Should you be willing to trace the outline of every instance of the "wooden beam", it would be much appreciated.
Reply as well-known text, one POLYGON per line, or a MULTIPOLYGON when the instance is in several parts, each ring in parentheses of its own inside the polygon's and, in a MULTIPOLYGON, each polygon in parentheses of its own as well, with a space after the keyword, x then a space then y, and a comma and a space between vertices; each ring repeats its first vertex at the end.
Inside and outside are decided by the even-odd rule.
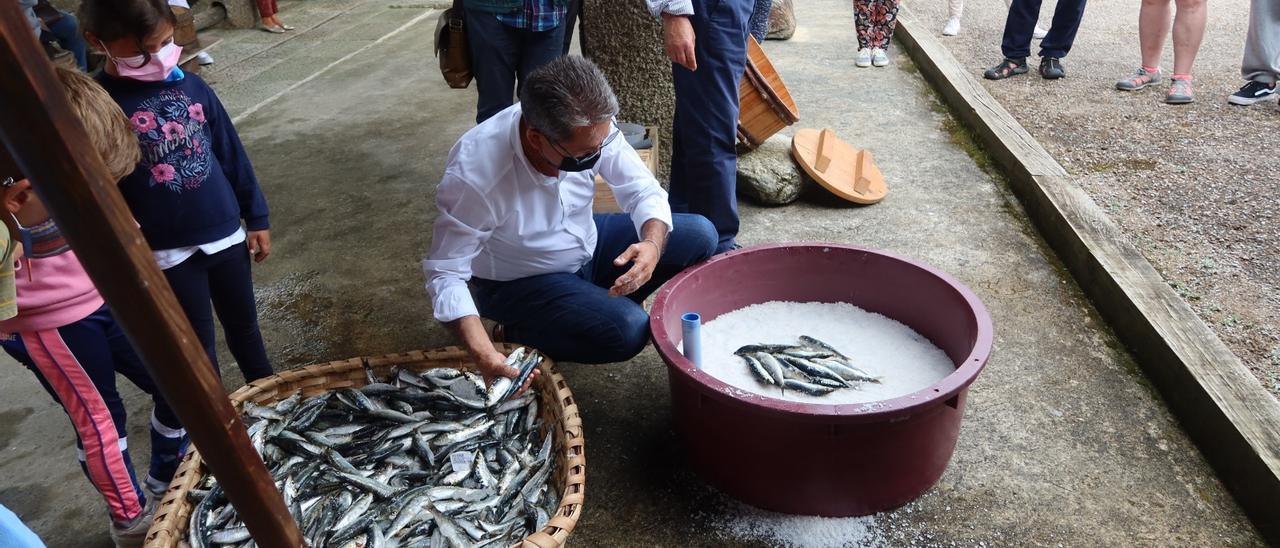
POLYGON ((1046 241, 1051 245, 1116 334, 1130 350, 1209 463, 1266 540, 1280 546, 1280 403, 1267 392, 1234 354, 1169 285, 1125 235, 1038 142, 978 83, 973 70, 958 62, 904 7, 899 13, 897 36, 926 78, 940 93, 954 112, 975 134, 1009 179, 1011 187, 1046 241))
POLYGON ((301 536, 263 462, 254 449, 207 356, 145 242, 106 167, 71 108, 52 67, 14 2, 0 3, 0 138, 17 160, 143 360, 167 402, 173 408, 259 546, 284 547, 302 546, 301 536))

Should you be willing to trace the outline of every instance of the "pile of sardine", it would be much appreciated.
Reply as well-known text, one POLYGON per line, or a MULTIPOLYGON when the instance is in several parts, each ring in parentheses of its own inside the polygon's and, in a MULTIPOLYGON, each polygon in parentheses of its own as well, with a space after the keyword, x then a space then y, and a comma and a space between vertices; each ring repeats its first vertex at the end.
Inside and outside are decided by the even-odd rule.
POLYGON ((815 338, 801 335, 799 345, 773 344, 754 344, 741 347, 734 354, 742 358, 753 375, 761 384, 778 387, 781 393, 793 389, 810 395, 821 396, 843 389, 859 389, 862 383, 881 383, 882 377, 872 375, 854 365, 850 359, 831 346, 815 338))
MULTIPOLYGON (((556 491, 547 484, 553 468, 551 428, 540 440, 538 402, 534 389, 513 397, 542 359, 538 353, 519 348, 506 361, 521 372, 517 379, 499 379, 487 388, 481 376, 449 368, 435 368, 418 373, 400 368, 380 383, 368 369, 370 383, 358 389, 344 389, 305 399, 298 394, 266 407, 245 402, 243 409, 251 441, 267 465, 309 547, 377 547, 510 546, 544 526, 558 505, 556 491)), ((191 497, 199 502, 190 517, 188 540, 192 547, 257 546, 212 476, 191 497)))

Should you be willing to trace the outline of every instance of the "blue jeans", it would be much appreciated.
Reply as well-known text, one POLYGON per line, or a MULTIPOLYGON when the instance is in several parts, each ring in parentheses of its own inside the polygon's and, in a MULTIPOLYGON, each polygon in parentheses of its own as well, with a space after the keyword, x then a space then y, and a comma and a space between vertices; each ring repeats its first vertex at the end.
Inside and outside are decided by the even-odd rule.
POLYGON ((755 4, 754 0, 693 0, 694 14, 690 19, 697 39, 696 55, 697 71, 672 64, 676 104, 674 119, 670 183, 670 203, 674 212, 702 214, 714 224, 719 236, 718 252, 727 251, 734 245, 739 226, 736 192, 736 136, 739 113, 739 83, 745 70, 748 19, 755 4))
MULTIPOLYGON (((1017 59, 1029 56, 1033 33, 1038 17, 1042 0, 1012 0, 1008 13, 1002 43, 1002 53, 1006 58, 1017 59)), ((1040 57, 1064 58, 1070 50, 1084 14, 1086 0, 1058 0, 1051 26, 1048 33, 1040 44, 1040 57)))
POLYGON ((563 21, 559 26, 549 30, 538 32, 510 27, 502 22, 492 13, 471 9, 465 9, 465 18, 471 57, 471 65, 478 92, 478 100, 476 122, 480 123, 513 104, 518 93, 517 78, 521 85, 529 73, 563 54, 565 25, 563 21))
POLYGON ((62 17, 56 21, 48 25, 48 32, 62 48, 72 53, 79 67, 83 71, 87 70, 87 46, 80 31, 77 19, 70 13, 62 12, 62 17))
POLYGON ((242 243, 211 255, 199 251, 183 262, 164 271, 167 278, 182 308, 205 349, 216 372, 220 372, 218 365, 213 317, 215 310, 222 325, 226 342, 246 381, 250 382, 274 374, 265 350, 258 323, 248 247, 242 243))
POLYGON ((582 363, 609 363, 629 360, 641 351, 649 340, 648 316, 641 304, 648 295, 688 266, 707 259, 714 254, 718 238, 714 226, 700 215, 674 214, 672 233, 650 281, 627 297, 609 297, 608 288, 631 266, 615 267, 612 261, 639 239, 630 218, 623 214, 595 215, 598 239, 592 260, 575 273, 552 273, 504 282, 472 279, 473 292, 480 314, 503 325, 507 341, 537 348, 555 360, 582 363))

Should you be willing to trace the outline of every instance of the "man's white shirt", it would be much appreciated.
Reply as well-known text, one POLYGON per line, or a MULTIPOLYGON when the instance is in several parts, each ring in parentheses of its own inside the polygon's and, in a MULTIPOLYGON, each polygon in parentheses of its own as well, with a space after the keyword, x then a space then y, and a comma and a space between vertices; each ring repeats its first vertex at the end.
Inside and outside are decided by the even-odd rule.
POLYGON ((670 232, 672 223, 667 194, 625 139, 620 136, 603 148, 599 160, 592 170, 549 177, 536 171, 525 156, 520 140, 521 107, 516 103, 467 132, 451 149, 445 173, 437 189, 438 216, 435 222, 431 251, 422 264, 436 319, 446 322, 478 313, 466 282, 473 276, 494 281, 507 281, 542 274, 576 272, 592 258, 597 236, 591 210, 596 173, 607 181, 620 207, 629 215, 639 236, 642 225, 651 218, 661 220, 670 232))

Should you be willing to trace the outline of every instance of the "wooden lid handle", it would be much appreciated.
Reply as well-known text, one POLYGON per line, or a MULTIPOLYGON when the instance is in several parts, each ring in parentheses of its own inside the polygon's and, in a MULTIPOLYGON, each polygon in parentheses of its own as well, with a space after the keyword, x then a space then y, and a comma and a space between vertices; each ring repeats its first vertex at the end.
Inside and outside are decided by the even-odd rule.
POLYGON ((833 131, 829 128, 825 128, 820 132, 815 161, 813 166, 820 172, 826 172, 832 160, 836 138, 833 131))

